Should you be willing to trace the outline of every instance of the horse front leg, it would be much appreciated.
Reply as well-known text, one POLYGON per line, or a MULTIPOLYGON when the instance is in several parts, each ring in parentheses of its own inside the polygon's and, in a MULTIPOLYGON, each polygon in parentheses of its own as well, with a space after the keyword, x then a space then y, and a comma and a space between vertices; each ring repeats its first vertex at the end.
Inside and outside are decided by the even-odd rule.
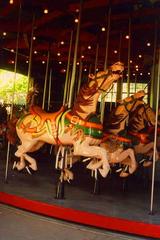
MULTIPOLYGON (((145 155, 149 157, 150 160, 148 161, 144 161, 143 165, 144 167, 148 167, 152 165, 152 163, 151 159, 153 158, 154 142, 151 142, 147 144, 143 144, 141 143, 137 145, 136 144, 134 148, 136 153, 136 154, 140 153, 145 155)), ((155 155, 155 159, 156 161, 159 160, 159 155, 157 149, 156 150, 155 155)))
MULTIPOLYGON (((133 174, 136 170, 138 165, 135 157, 134 150, 130 148, 127 149, 122 151, 119 155, 120 156, 116 156, 118 157, 120 162, 125 165, 128 166, 129 169, 128 170, 129 174, 133 174)), ((120 177, 125 177, 125 170, 124 172, 122 171, 120 175, 120 177)))
POLYGON ((25 163, 25 159, 23 155, 20 156, 20 161, 16 162, 16 160, 13 164, 12 170, 13 168, 13 171, 16 167, 18 171, 20 171, 24 169, 26 165, 25 163))
POLYGON ((91 161, 87 166, 87 168, 91 170, 95 170, 98 169, 100 173, 103 177, 105 177, 107 176, 110 169, 110 166, 108 160, 108 156, 107 152, 104 148, 97 146, 88 145, 90 144, 86 141, 85 141, 81 143, 77 141, 74 145, 74 155, 78 156, 82 156, 86 157, 95 158, 99 160, 97 161, 91 161))

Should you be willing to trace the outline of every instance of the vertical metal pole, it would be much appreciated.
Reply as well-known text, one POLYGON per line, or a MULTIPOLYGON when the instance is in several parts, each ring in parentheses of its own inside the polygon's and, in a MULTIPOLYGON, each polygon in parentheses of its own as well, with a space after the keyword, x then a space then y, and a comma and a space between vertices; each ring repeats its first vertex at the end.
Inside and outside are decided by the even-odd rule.
POLYGON ((135 76, 135 94, 137 90, 137 73, 135 76))
POLYGON ((96 50, 95 63, 94 75, 95 73, 96 75, 96 72, 98 60, 99 47, 99 43, 97 43, 96 50))
POLYGON ((64 92, 63 101, 63 105, 67 104, 68 106, 67 94, 69 87, 68 89, 69 85, 69 72, 70 68, 71 56, 72 45, 73 39, 73 29, 71 32, 70 42, 69 49, 68 60, 67 67, 66 76, 65 83, 64 92))
POLYGON ((151 76, 151 89, 150 100, 150 104, 153 109, 154 107, 154 85, 155 75, 155 71, 156 55, 156 51, 158 32, 158 23, 156 19, 155 23, 154 38, 154 42, 153 57, 153 66, 151 76))
POLYGON ((36 15, 33 15, 32 26, 31 36, 30 49, 29 59, 28 74, 28 90, 29 92, 30 82, 31 70, 32 64, 32 60, 33 46, 33 42, 34 30, 35 16, 36 15))
POLYGON ((77 30, 76 35, 75 48, 74 53, 73 66, 72 71, 71 82, 70 91, 69 100, 68 107, 70 108, 72 104, 73 94, 75 81, 76 71, 76 64, 77 58, 78 48, 79 38, 80 28, 81 18, 82 6, 83 0, 80 0, 80 7, 79 16, 77 30))
POLYGON ((48 94, 48 106, 47 110, 49 111, 50 107, 50 101, 51 91, 52 85, 51 87, 52 81, 52 69, 51 67, 49 77, 49 81, 48 94))
MULTIPOLYGON (((109 42, 110 26, 110 22, 111 12, 111 8, 110 6, 108 13, 108 20, 107 29, 106 44, 106 50, 105 59, 104 66, 104 70, 106 70, 108 66, 108 50, 109 42)), ((100 120, 101 118, 101 123, 103 123, 104 118, 105 104, 105 100, 104 93, 103 92, 101 96, 101 100, 100 109, 101 113, 100 120)))
POLYGON ((131 77, 130 70, 130 63, 131 49, 131 16, 129 19, 129 32, 128 47, 128 69, 127 84, 127 96, 131 95, 130 94, 130 75, 131 77))
POLYGON ((47 82, 48 76, 48 72, 50 57, 50 45, 49 48, 47 58, 46 70, 45 77, 44 87, 43 96, 42 109, 44 109, 45 105, 46 92, 47 82))
POLYGON ((157 85, 157 92, 156 96, 157 94, 156 105, 156 121, 155 125, 154 140, 154 148, 153 159, 152 176, 151 194, 150 211, 151 214, 153 214, 153 208, 154 194, 154 190, 155 174, 155 167, 156 157, 156 153, 157 137, 157 133, 158 117, 159 101, 159 96, 160 80, 160 54, 159 52, 158 68, 157 85))
MULTIPOLYGON (((17 66, 18 56, 19 40, 20 29, 21 15, 21 4, 20 2, 19 8, 18 19, 17 32, 16 47, 15 61, 14 70, 14 75, 13 88, 12 101, 11 108, 10 119, 12 118, 13 114, 14 99, 15 97, 15 86, 16 80, 17 66)), ((10 151, 10 143, 8 140, 7 153, 6 161, 5 174, 5 182, 7 182, 8 174, 9 157, 10 151)))
MULTIPOLYGON (((117 82, 117 91, 116 98, 115 107, 117 103, 117 100, 122 98, 123 83, 123 78, 122 78, 118 81, 117 82)), ((122 60, 121 59, 121 55, 122 41, 122 33, 120 33, 119 49, 118 54, 118 61, 122 60)))
POLYGON ((77 91, 77 95, 79 92, 82 80, 82 75, 83 63, 84 62, 80 61, 79 72, 78 84, 77 91))

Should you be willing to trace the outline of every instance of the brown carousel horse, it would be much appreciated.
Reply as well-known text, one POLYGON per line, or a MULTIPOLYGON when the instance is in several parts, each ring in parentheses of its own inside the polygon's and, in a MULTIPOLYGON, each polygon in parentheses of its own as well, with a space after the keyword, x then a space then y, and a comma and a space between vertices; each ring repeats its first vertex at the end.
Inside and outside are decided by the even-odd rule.
MULTIPOLYGON (((154 143, 153 128, 154 130, 155 122, 156 118, 155 113, 151 107, 147 103, 146 105, 145 103, 138 106, 135 111, 133 111, 130 115, 128 123, 128 133, 135 138, 136 138, 136 144, 134 144, 134 149, 136 154, 143 154, 147 156, 148 157, 148 161, 144 161, 143 164, 144 167, 148 167, 148 166, 152 165, 152 161, 149 161, 153 158, 154 143)), ((157 149, 156 150, 156 160, 160 159, 159 158, 159 155, 157 149)), ((158 121, 158 125, 160 126, 160 121, 158 121)))
POLYGON ((18 120, 16 128, 18 136, 21 141, 21 144, 15 154, 20 160, 15 166, 19 171, 26 167, 26 161, 29 161, 29 167, 34 170, 37 170, 37 165, 35 160, 27 154, 27 153, 36 151, 46 143, 56 145, 60 144, 73 146, 73 155, 89 157, 95 157, 99 159, 98 165, 92 165, 91 169, 95 169, 98 168, 102 176, 106 177, 110 169, 107 151, 99 145, 103 136, 103 127, 96 115, 95 116, 99 96, 103 91, 107 91, 112 84, 120 78, 124 69, 124 65, 120 61, 111 66, 108 70, 99 72, 95 75, 89 74, 89 80, 81 89, 72 109, 66 111, 63 106, 58 112, 51 113, 47 113, 38 107, 34 106, 30 107, 30 113, 24 115, 18 120))
POLYGON ((112 112, 109 116, 107 121, 105 121, 105 128, 107 132, 104 137, 103 142, 101 145, 102 146, 108 151, 110 165, 113 166, 118 163, 122 165, 123 166, 118 169, 118 172, 120 169, 120 177, 126 177, 134 173, 137 168, 137 163, 131 140, 126 137, 126 135, 121 135, 125 129, 126 127, 127 122, 129 118, 129 113, 135 110, 139 105, 143 104, 143 102, 141 98, 145 95, 144 91, 139 91, 132 96, 128 97, 123 100, 119 102, 119 104, 112 112))

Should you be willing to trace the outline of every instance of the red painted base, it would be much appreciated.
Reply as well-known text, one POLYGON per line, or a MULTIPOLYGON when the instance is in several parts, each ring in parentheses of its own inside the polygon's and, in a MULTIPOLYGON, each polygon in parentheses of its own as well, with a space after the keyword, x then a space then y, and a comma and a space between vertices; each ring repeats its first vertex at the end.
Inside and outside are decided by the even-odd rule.
POLYGON ((25 210, 35 213, 43 215, 48 217, 52 217, 73 222, 86 225, 100 228, 108 230, 111 230, 118 231, 126 233, 133 234, 160 239, 160 225, 157 225, 146 223, 135 221, 112 217, 109 217, 102 215, 76 210, 55 205, 51 205, 49 204, 37 201, 30 200, 25 198, 14 195, 9 194, 2 192, 0 192, 0 202, 9 205, 25 210))

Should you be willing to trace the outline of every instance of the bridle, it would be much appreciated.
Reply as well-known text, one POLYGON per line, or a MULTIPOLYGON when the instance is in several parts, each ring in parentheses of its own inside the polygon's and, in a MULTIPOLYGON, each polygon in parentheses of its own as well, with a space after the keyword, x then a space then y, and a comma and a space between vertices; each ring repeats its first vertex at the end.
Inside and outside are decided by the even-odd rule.
POLYGON ((131 102, 127 102, 124 100, 123 99, 123 103, 119 105, 124 105, 125 109, 128 113, 132 112, 132 111, 134 108, 138 100, 139 99, 134 99, 133 95, 132 97, 131 95, 132 101, 131 102), (129 110, 127 107, 130 103, 131 104, 132 104, 133 102, 133 104, 129 110))
POLYGON ((109 76, 113 74, 116 74, 121 75, 122 73, 122 71, 120 70, 114 71, 110 69, 109 69, 107 74, 104 74, 98 77, 96 76, 94 80, 95 81, 101 78, 104 78, 102 82, 98 88, 97 86, 97 90, 99 90, 103 92, 107 92, 105 90, 101 88, 104 83, 109 76))

